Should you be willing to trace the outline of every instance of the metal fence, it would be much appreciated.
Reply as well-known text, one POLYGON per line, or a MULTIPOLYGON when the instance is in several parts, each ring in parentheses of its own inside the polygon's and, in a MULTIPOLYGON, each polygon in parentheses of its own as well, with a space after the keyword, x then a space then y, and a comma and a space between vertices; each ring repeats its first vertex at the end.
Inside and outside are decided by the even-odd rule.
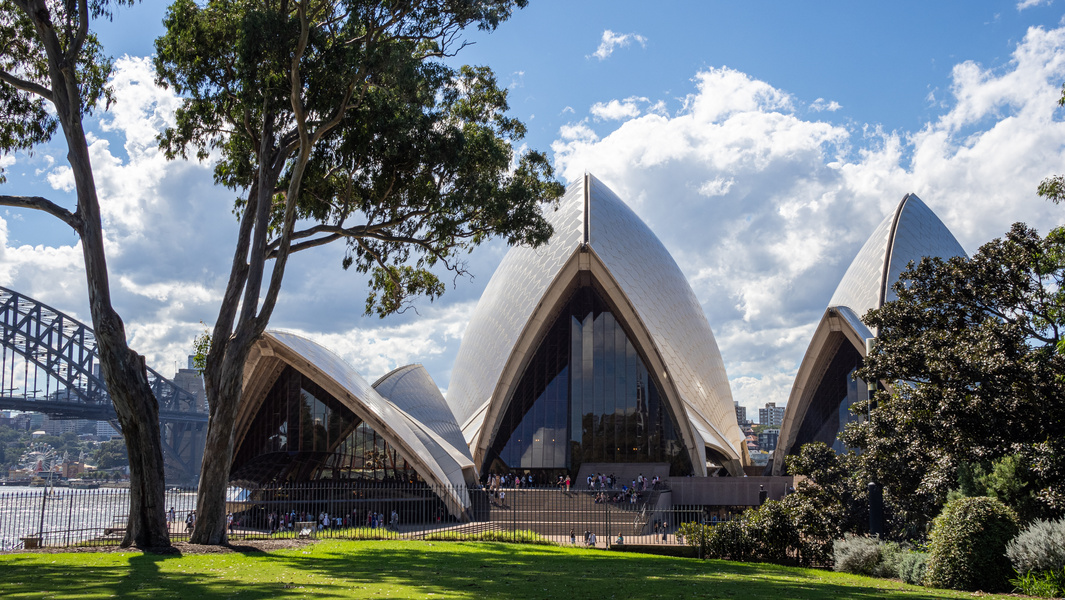
MULTIPOLYGON (((684 522, 709 522, 707 506, 673 506, 669 488, 646 490, 634 497, 611 490, 565 490, 558 488, 437 488, 422 484, 405 484, 326 481, 284 486, 234 487, 227 490, 227 509, 231 517, 230 540, 298 537, 352 539, 430 539, 536 541, 604 547, 614 545, 683 544, 677 528, 684 522), (461 507, 447 498, 461 498, 465 504, 461 507)), ((49 488, 16 490, 0 487, 0 549, 118 544, 123 537, 129 508, 129 490, 49 488)), ((166 499, 170 535, 173 541, 187 540, 195 525, 195 489, 169 488, 166 499)))

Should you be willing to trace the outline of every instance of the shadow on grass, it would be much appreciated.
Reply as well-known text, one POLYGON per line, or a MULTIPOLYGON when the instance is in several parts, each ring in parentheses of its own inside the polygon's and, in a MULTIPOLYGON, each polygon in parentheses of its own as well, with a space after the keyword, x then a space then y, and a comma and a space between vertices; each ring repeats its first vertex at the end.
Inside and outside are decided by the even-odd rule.
POLYGON ((241 597, 253 600, 304 596, 304 589, 281 582, 250 581, 238 569, 247 570, 269 556, 253 548, 237 548, 234 554, 183 555, 179 553, 165 554, 81 553, 70 555, 34 554, 8 555, 0 563, 0 597, 96 598, 129 597, 160 599, 205 599, 241 597), (70 557, 63 560, 55 560, 59 556, 70 557))
POLYGON ((406 587, 412 597, 443 596, 478 598, 798 598, 825 599, 898 597, 930 600, 943 597, 942 591, 918 589, 898 590, 889 585, 843 583, 837 574, 823 571, 748 564, 632 554, 622 555, 593 551, 488 543, 434 543, 321 545, 311 555, 288 555, 274 557, 296 569, 334 579, 338 588, 364 589, 375 584, 392 583, 406 587))
POLYGON ((388 595, 394 597, 509 598, 796 598, 804 599, 943 598, 943 591, 918 588, 899 589, 899 583, 847 577, 829 572, 760 565, 552 547, 485 543, 428 542, 328 542, 271 553, 249 552, 204 555, 110 554, 79 554, 49 563, 53 555, 11 555, 0 560, 0 591, 12 597, 92 598, 113 596, 210 600, 217 598, 363 598, 388 595))

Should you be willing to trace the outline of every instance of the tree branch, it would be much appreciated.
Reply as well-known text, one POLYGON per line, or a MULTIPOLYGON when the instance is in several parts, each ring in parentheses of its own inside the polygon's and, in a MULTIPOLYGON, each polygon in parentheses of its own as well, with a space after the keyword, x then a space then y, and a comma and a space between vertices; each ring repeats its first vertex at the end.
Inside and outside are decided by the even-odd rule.
POLYGON ((87 0, 79 0, 78 4, 79 18, 78 29, 74 39, 68 48, 65 57, 69 65, 75 65, 77 57, 80 54, 89 30, 89 12, 87 4, 87 0))
POLYGON ((0 195, 0 205, 21 208, 25 208, 42 211, 59 219, 71 227, 74 231, 80 235, 82 224, 81 219, 70 211, 45 198, 37 196, 22 196, 0 195))
POLYGON ((0 70, 0 80, 5 82, 20 90, 35 94, 51 102, 54 102, 52 91, 48 88, 42 85, 16 77, 5 71, 0 70))

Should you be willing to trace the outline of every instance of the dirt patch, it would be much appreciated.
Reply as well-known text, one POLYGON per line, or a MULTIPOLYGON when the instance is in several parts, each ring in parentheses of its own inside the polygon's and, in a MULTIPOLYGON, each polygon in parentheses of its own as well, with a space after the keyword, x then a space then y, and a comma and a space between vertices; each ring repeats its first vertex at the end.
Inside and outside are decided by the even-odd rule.
POLYGON ((127 552, 144 552, 156 554, 165 554, 182 555, 240 553, 270 552, 284 549, 301 547, 314 543, 316 540, 289 538, 282 539, 234 540, 224 546, 202 545, 178 541, 173 543, 170 548, 149 549, 129 548, 122 548, 117 545, 70 547, 50 547, 41 549, 6 551, 0 554, 23 553, 104 553, 127 552))

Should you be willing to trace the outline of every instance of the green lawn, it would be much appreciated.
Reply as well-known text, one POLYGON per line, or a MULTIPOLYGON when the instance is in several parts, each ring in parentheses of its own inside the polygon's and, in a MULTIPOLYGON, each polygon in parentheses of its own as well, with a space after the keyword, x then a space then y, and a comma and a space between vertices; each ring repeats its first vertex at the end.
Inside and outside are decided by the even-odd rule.
POLYGON ((0 555, 0 598, 101 598, 137 596, 159 600, 173 598, 185 600, 279 598, 457 598, 492 600, 503 598, 561 598, 582 600, 656 598, 798 598, 838 600, 846 598, 967 598, 975 595, 909 586, 902 583, 822 571, 720 561, 707 561, 571 548, 483 543, 388 541, 324 541, 313 545, 267 553, 258 552, 176 556, 125 553, 16 554, 0 555))

